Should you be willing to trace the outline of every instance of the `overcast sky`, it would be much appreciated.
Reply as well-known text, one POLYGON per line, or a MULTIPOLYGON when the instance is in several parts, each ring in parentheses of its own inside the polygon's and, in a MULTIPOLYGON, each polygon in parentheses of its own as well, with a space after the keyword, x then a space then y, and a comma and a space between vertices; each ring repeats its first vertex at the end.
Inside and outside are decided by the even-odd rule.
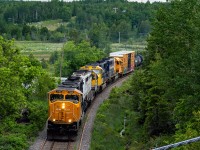
MULTIPOLYGON (((131 1, 134 2, 134 1, 137 2, 142 2, 146 3, 148 0, 132 0, 127 0, 131 2, 131 1)), ((148 1, 152 2, 151 3, 156 1, 159 2, 157 1, 162 2, 166 2, 166 0, 150 0, 148 1)), ((26 1, 52 1, 50 0, 23 0, 26 1)), ((62 0, 65 1, 69 1, 67 2, 76 1, 80 1, 78 0, 62 0)))
MULTIPOLYGON (((147 2, 148 0, 129 0, 127 1, 132 1, 143 2, 147 2)), ((166 2, 166 0, 149 0, 151 2, 159 1, 162 2, 166 2)))

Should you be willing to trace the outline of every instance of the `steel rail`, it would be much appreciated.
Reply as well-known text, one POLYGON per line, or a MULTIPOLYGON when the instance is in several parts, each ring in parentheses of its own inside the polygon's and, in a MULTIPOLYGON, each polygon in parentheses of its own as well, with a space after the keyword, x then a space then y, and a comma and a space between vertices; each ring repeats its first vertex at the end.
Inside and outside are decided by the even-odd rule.
POLYGON ((45 138, 45 141, 41 144, 40 149, 41 150, 43 150, 45 145, 47 141, 47 138, 45 138))

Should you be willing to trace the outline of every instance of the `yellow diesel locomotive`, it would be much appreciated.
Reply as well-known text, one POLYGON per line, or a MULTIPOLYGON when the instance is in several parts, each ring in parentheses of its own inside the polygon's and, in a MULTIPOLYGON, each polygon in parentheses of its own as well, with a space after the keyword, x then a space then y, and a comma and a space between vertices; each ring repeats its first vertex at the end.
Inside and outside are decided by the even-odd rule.
POLYGON ((68 131, 73 131, 77 132, 82 120, 84 116, 84 113, 94 97, 93 91, 91 90, 92 78, 92 72, 87 70, 77 70, 79 71, 73 73, 71 77, 70 77, 55 89, 51 91, 48 93, 49 107, 48 117, 47 135, 47 139, 51 140, 52 139, 66 139, 68 135, 67 136, 68 131))
POLYGON ((75 72, 67 79, 60 85, 56 88, 48 93, 48 97, 49 107, 48 114, 47 135, 47 139, 51 140, 54 139, 67 139, 68 137, 69 131, 77 132, 82 121, 84 117, 84 113, 96 95, 100 92, 111 82, 115 81, 115 79, 128 73, 134 71, 135 62, 139 62, 134 60, 140 58, 140 64, 143 57, 135 57, 135 51, 120 51, 118 52, 110 53, 110 57, 101 60, 94 63, 88 64, 82 67, 77 71, 75 72))

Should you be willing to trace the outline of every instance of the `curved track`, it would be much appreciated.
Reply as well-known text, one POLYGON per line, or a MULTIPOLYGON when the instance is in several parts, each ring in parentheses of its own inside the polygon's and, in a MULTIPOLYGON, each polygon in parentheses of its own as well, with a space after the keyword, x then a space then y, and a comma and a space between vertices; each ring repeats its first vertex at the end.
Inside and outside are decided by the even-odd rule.
POLYGON ((97 96, 90 107, 89 107, 85 117, 82 125, 80 128, 77 136, 69 137, 69 140, 63 141, 48 141, 45 137, 44 135, 46 135, 46 127, 45 127, 43 132, 43 137, 39 137, 39 140, 34 143, 29 149, 30 150, 89 150, 91 137, 91 133, 93 128, 93 125, 95 118, 97 110, 100 104, 102 104, 104 100, 108 98, 112 88, 121 86, 122 83, 127 79, 129 75, 120 78, 113 83, 108 85, 109 86, 97 96))
POLYGON ((78 150, 89 150, 91 137, 91 133, 93 128, 93 125, 95 118, 97 110, 100 104, 102 104, 104 100, 108 98, 110 93, 112 89, 112 88, 116 87, 121 86, 122 83, 127 79, 129 75, 127 75, 122 78, 118 79, 118 80, 111 84, 101 93, 95 98, 95 102, 93 104, 90 108, 87 115, 86 120, 84 124, 84 126, 81 132, 81 135, 79 143, 78 150))

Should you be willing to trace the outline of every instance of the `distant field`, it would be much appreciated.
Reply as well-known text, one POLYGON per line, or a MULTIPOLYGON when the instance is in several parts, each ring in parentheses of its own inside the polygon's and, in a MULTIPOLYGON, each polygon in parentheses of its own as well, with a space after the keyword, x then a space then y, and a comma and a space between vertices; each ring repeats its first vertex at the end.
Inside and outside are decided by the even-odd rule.
POLYGON ((147 46, 146 42, 145 41, 143 42, 134 42, 131 44, 116 43, 111 44, 111 51, 127 50, 142 51, 144 51, 146 46, 147 46))
POLYGON ((47 30, 53 31, 57 29, 60 25, 66 25, 67 23, 66 22, 62 22, 62 19, 58 19, 56 20, 52 20, 37 22, 33 23, 29 23, 28 25, 37 27, 38 28, 46 27, 49 29, 47 30))
POLYGON ((63 43, 48 43, 42 42, 38 41, 40 42, 30 41, 15 41, 15 45, 20 49, 22 54, 27 55, 32 54, 37 58, 40 60, 43 58, 46 60, 48 60, 50 56, 51 53, 55 51, 60 51, 62 49, 63 45, 63 43))
MULTIPOLYGON (((37 41, 39 42, 33 41, 15 41, 15 45, 21 50, 22 54, 27 55, 32 54, 37 58, 40 60, 43 58, 46 60, 48 60, 50 56, 51 53, 55 51, 60 51, 62 49, 63 45, 63 43, 49 43, 43 42, 37 41)), ((127 45, 123 44, 115 43, 111 44, 111 51, 127 50, 142 51, 144 51, 146 46, 146 43, 144 42, 134 42, 134 43, 130 45, 126 44, 127 45)))

